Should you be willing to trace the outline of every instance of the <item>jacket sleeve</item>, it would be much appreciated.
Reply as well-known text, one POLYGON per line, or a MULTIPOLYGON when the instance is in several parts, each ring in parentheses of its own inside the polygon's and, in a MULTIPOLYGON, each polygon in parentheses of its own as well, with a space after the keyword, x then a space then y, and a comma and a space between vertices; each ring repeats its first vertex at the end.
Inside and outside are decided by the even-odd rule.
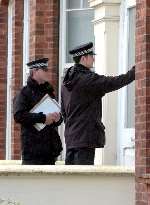
POLYGON ((28 101, 27 97, 22 91, 15 97, 14 102, 14 120, 18 123, 23 124, 28 126, 33 125, 36 123, 44 123, 46 119, 46 115, 42 113, 31 113, 29 112, 27 107, 28 101))
POLYGON ((124 74, 117 76, 111 77, 113 76, 106 76, 95 74, 96 73, 91 73, 87 80, 87 89, 90 89, 88 90, 98 94, 99 92, 103 94, 111 92, 119 89, 127 85, 133 81, 135 80, 135 67, 132 68, 132 69, 125 74, 124 74))

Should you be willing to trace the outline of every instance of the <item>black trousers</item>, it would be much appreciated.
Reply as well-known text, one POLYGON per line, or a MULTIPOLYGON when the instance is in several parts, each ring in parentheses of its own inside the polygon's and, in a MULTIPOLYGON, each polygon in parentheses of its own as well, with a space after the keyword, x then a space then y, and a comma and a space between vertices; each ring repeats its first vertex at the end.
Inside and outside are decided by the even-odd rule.
POLYGON ((74 148, 70 149, 67 149, 66 154, 65 164, 68 165, 94 165, 95 149, 96 148, 74 148))
POLYGON ((55 161, 57 160, 54 159, 50 159, 52 160, 40 160, 42 161, 38 160, 22 160, 22 165, 55 165, 55 161))

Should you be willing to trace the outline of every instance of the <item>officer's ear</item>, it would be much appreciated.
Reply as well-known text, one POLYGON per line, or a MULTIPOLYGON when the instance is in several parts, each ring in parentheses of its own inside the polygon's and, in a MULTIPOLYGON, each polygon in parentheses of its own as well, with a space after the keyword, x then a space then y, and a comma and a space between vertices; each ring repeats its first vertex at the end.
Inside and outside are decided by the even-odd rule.
POLYGON ((83 62, 81 63, 85 62, 86 58, 85 54, 84 56, 81 56, 80 62, 83 62))

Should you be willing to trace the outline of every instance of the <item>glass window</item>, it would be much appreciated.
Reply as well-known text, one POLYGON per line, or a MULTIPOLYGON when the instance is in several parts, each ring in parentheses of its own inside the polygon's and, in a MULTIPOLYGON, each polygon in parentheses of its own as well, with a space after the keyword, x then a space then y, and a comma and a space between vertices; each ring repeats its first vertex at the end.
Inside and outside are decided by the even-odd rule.
POLYGON ((67 0, 67 9, 75 9, 80 8, 81 4, 81 0, 67 0))
MULTIPOLYGON (((129 15, 129 23, 128 40, 128 69, 130 69, 135 63, 135 6, 134 8, 130 8, 128 9, 129 15)), ((135 83, 131 83, 127 88, 127 99, 126 103, 127 107, 126 126, 127 128, 131 128, 135 127, 135 83)))
POLYGON ((67 0, 67 9, 77 9, 88 8, 89 6, 88 0, 67 0))
POLYGON ((94 43, 94 26, 92 22, 92 21, 94 18, 94 10, 87 7, 88 5, 88 0, 77 1, 69 0, 67 2, 68 8, 76 8, 80 3, 80 8, 83 8, 84 6, 84 9, 80 9, 66 10, 66 57, 65 62, 67 63, 71 63, 73 62, 72 58, 69 54, 69 50, 80 44, 90 42, 88 41, 93 41, 94 43))
POLYGON ((89 4, 87 0, 83 0, 83 6, 84 8, 88 8, 89 6, 89 4))
POLYGON ((92 24, 91 21, 93 18, 93 10, 82 10, 80 11, 76 11, 68 12, 67 14, 66 35, 66 62, 72 62, 72 57, 68 54, 69 50, 82 43, 85 43, 90 41, 94 41, 94 29, 92 24))

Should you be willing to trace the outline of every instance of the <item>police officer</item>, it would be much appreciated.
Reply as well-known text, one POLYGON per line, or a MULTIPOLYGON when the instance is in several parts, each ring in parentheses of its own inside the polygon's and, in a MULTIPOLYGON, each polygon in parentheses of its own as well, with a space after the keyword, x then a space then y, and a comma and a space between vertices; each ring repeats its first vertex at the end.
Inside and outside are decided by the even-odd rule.
POLYGON ((46 115, 42 113, 30 113, 30 110, 43 98, 45 94, 48 94, 50 97, 55 98, 53 86, 48 82, 48 58, 41 58, 43 59, 38 59, 27 64, 30 70, 30 75, 27 81, 27 85, 21 89, 17 95, 14 100, 14 117, 15 121, 21 125, 21 136, 22 158, 22 164, 32 165, 30 164, 39 165, 45 165, 50 164, 54 165, 56 158, 62 150, 62 146, 61 141, 56 128, 61 124, 62 118, 59 113, 52 113, 46 115), (46 124, 45 128, 39 131, 33 125, 37 123, 42 123, 46 124))
POLYGON ((108 77, 94 73, 91 69, 93 67, 94 59, 93 43, 92 42, 79 46, 70 51, 70 53, 73 57, 75 63, 73 67, 70 67, 67 71, 63 81, 61 94, 62 96, 62 113, 64 118, 65 124, 65 131, 66 153, 66 158, 65 163, 68 165, 90 165, 94 164, 95 148, 103 148, 105 144, 105 128, 101 120, 102 118, 102 97, 106 94, 113 91, 120 89, 122 87, 127 85, 132 82, 135 78, 135 69, 134 67, 129 71, 125 74, 120 75, 115 77, 108 77))

